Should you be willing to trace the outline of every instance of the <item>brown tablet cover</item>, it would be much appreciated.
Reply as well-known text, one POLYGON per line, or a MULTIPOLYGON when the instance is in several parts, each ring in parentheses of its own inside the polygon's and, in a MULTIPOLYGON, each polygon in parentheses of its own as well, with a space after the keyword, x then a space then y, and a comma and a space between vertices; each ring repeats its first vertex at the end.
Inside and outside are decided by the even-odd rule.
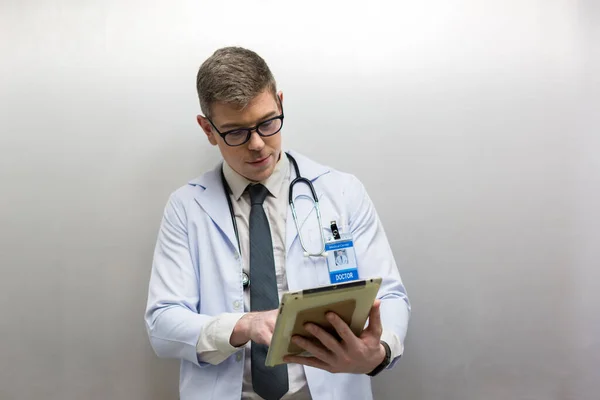
MULTIPOLYGON (((297 313, 292 335, 300 335, 314 342, 319 343, 318 339, 314 338, 315 337, 304 329, 304 324, 310 322, 320 326, 337 339, 341 341, 335 329, 325 317, 326 313, 330 312, 334 312, 350 326, 356 306, 356 299, 351 299, 340 302, 331 304, 303 310, 297 313)), ((295 354, 303 352, 305 350, 290 342, 288 348, 288 352, 295 354)), ((358 336, 361 332, 353 332, 358 336)))

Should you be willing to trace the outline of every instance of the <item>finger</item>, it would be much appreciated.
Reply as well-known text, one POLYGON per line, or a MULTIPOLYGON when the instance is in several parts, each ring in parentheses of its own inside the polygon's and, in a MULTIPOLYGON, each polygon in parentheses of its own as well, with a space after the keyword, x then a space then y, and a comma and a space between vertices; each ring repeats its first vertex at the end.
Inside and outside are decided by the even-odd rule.
POLYGON ((294 363, 308 366, 312 367, 317 368, 331 372, 332 368, 330 365, 317 358, 313 357, 295 356, 290 356, 283 357, 283 361, 287 363, 294 363))
POLYGON ((381 302, 380 300, 376 300, 370 312, 369 317, 369 321, 368 325, 367 330, 376 336, 380 337, 382 333, 382 327, 380 310, 381 302))
POLYGON ((262 344, 269 346, 270 346, 273 334, 273 332, 267 327, 261 331, 258 337, 257 343, 262 344))
POLYGON ((335 360, 332 354, 325 348, 307 339, 300 336, 295 336, 292 338, 292 342, 303 349, 309 352, 313 356, 329 364, 333 364, 335 360))
POLYGON ((266 346, 270 346, 271 345, 272 337, 272 333, 268 333, 270 334, 265 335, 264 339, 264 343, 266 346))
POLYGON ((270 338, 264 335, 260 335, 254 340, 252 341, 255 343, 267 346, 270 346, 270 342, 271 342, 270 338))
POLYGON ((268 346, 270 345, 275 327, 276 320, 278 313, 277 315, 278 310, 272 310, 268 311, 265 311, 263 315, 264 318, 262 320, 264 324, 263 329, 262 335, 264 343, 268 346))
POLYGON ((273 309, 275 310, 268 311, 268 316, 270 320, 271 320, 274 325, 276 321, 279 314, 279 310, 277 309, 273 309))
POLYGON ((278 310, 272 310, 266 312, 265 317, 266 325, 271 329, 269 330, 273 331, 275 327, 278 314, 278 310))
POLYGON ((338 340, 329 333, 319 326, 314 324, 305 324, 305 329, 317 338, 325 348, 337 355, 340 355, 344 350, 342 346, 338 340))
POLYGON ((336 330, 336 331, 341 338, 347 345, 354 346, 358 345, 359 340, 349 327, 344 320, 343 320, 336 314, 332 312, 328 312, 326 317, 336 330))

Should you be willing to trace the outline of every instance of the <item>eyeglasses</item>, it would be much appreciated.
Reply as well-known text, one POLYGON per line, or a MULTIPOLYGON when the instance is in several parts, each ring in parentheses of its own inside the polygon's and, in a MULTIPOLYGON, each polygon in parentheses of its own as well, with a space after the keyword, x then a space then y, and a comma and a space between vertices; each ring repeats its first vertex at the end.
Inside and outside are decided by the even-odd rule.
POLYGON ((207 119, 216 131, 223 139, 228 146, 239 146, 244 144, 250 140, 253 131, 257 132, 260 137, 267 137, 275 135, 281 130, 283 123, 284 116, 283 109, 281 115, 268 119, 259 123, 255 126, 251 128, 238 128, 224 132, 220 132, 213 122, 208 117, 207 119))

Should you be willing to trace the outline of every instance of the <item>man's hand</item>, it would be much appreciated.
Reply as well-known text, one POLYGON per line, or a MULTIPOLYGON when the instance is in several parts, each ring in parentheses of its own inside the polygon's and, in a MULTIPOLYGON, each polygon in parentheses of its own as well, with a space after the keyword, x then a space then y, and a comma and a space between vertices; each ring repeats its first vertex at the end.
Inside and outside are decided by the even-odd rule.
POLYGON ((316 337, 321 343, 317 344, 299 336, 294 336, 291 341, 311 353, 312 357, 294 356, 284 356, 284 362, 297 363, 325 370, 334 373, 369 373, 379 365, 385 358, 385 349, 380 341, 382 330, 380 315, 380 301, 376 300, 369 314, 369 324, 359 337, 355 336, 347 324, 337 315, 330 312, 326 316, 336 330, 342 340, 339 341, 319 326, 309 323, 305 325, 305 329, 316 337))
POLYGON ((277 309, 268 311, 247 313, 239 319, 233 330, 230 340, 230 344, 235 347, 241 346, 251 340, 257 343, 269 346, 271 341, 278 313, 277 309))

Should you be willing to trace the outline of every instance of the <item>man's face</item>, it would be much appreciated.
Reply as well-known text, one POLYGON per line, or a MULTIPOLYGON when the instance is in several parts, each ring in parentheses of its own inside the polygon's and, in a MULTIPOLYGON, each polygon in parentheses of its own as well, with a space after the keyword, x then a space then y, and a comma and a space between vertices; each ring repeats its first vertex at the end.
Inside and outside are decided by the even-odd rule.
MULTIPOLYGON (((248 142, 238 146, 229 146, 215 130, 207 119, 202 116, 197 116, 198 122, 202 128, 211 144, 218 146, 224 159, 236 172, 252 181, 262 181, 270 177, 280 156, 281 150, 281 132, 268 137, 262 137, 254 130, 248 142)), ((278 102, 271 92, 267 90, 256 96, 241 112, 236 106, 225 103, 216 103, 212 105, 212 115, 211 120, 221 133, 238 128, 250 128, 270 118, 275 117, 281 114, 278 102)), ((281 91, 278 96, 282 103, 283 99, 281 91)))

